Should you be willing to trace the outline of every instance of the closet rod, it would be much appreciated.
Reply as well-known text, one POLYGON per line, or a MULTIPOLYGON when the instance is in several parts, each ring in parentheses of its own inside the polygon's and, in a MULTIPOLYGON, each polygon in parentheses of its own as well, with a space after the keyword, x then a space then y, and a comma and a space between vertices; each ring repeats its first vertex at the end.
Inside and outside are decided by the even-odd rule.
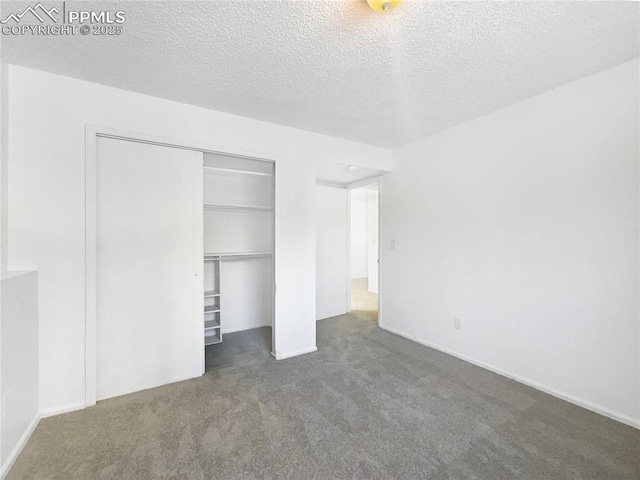
POLYGON ((220 204, 204 204, 204 208, 215 209, 229 209, 246 210, 269 211, 273 210, 273 207, 269 206, 257 205, 242 205, 220 204))
POLYGON ((238 260, 256 258, 272 256, 272 252, 244 252, 242 253, 230 253, 214 254, 208 253, 204 255, 205 260, 212 261, 219 261, 238 260))

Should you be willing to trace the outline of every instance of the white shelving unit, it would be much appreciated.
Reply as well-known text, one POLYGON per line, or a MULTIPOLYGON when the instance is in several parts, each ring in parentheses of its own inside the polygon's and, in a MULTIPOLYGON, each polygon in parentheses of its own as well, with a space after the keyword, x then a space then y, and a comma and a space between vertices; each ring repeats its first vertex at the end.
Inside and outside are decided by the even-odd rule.
POLYGON ((222 328, 234 330, 264 326, 266 318, 272 322, 273 308, 273 262, 267 259, 273 259, 274 163, 244 158, 213 154, 204 154, 204 220, 205 246, 204 325, 205 345, 214 345, 222 341, 222 328))
POLYGON ((220 257, 205 256, 205 276, 204 309, 203 313, 204 323, 204 339, 205 346, 216 344, 222 342, 220 311, 221 313, 220 304, 219 282, 220 274, 220 257), (211 291, 206 289, 211 287, 211 291))
POLYGON ((205 346, 215 345, 216 344, 221 343, 222 339, 221 331, 221 327, 217 327, 215 328, 205 328, 205 346))

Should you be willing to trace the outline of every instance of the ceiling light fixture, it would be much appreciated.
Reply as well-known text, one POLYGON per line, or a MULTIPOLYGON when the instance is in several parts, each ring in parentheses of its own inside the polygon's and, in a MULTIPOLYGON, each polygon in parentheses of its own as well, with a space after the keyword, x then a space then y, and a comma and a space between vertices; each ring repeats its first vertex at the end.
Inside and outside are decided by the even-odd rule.
POLYGON ((402 0, 366 0, 368 4, 374 11, 384 13, 388 12, 396 8, 400 4, 402 0))
POLYGON ((355 165, 350 165, 345 169, 350 172, 356 171, 358 167, 355 165))

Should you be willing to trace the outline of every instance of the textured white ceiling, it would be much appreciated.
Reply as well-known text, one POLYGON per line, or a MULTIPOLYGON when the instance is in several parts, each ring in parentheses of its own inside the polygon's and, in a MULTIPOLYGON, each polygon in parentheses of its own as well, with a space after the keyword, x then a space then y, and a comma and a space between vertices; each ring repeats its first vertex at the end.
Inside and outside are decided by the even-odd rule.
MULTIPOLYGON (((391 13, 379 15, 368 8, 364 0, 237 0, 198 2, 67 2, 67 8, 125 9, 127 18, 122 36, 2 37, 2 58, 8 62, 195 105, 387 147, 398 146, 638 56, 638 4, 634 2, 434 2, 407 0, 391 13)), ((2 16, 26 5, 2 1, 2 16)), ((46 7, 62 3, 42 0, 46 7)))

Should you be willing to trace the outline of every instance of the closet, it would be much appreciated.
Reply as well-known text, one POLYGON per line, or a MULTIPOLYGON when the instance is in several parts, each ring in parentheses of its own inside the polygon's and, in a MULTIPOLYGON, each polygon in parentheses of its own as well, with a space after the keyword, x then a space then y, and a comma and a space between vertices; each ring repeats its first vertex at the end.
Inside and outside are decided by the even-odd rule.
POLYGON ((88 209, 88 222, 95 221, 95 237, 87 236, 88 245, 95 241, 95 257, 86 261, 94 266, 95 278, 87 285, 95 285, 95 364, 87 363, 87 370, 95 369, 95 397, 100 400, 199 376, 205 372, 205 354, 215 354, 224 334, 261 327, 272 327, 274 314, 274 163, 228 155, 209 153, 190 148, 121 138, 98 137, 96 141, 95 185, 95 209, 88 209))
POLYGON ((222 342, 223 334, 265 326, 272 326, 274 288, 274 163, 211 153, 204 153, 204 172, 204 339, 205 346, 214 345, 222 342))

